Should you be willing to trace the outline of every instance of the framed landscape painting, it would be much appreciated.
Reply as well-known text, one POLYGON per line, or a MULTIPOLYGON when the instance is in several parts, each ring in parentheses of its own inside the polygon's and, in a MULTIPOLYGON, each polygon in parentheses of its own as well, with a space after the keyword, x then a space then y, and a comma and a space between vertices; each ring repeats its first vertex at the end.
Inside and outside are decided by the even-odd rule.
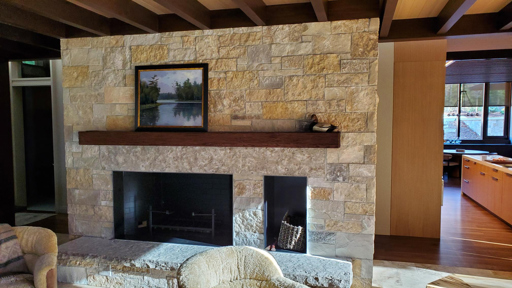
POLYGON ((207 131, 208 93, 208 64, 180 64, 176 65, 140 66, 135 67, 136 85, 136 117, 135 122, 137 131, 207 131))

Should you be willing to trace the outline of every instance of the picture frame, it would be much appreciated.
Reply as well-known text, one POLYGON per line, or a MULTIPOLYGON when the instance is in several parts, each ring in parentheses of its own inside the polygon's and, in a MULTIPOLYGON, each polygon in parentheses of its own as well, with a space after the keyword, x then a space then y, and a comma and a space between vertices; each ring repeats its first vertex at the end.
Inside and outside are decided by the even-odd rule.
POLYGON ((135 131, 199 131, 206 132, 208 128, 208 64, 203 63, 183 64, 140 66, 135 66, 135 131))

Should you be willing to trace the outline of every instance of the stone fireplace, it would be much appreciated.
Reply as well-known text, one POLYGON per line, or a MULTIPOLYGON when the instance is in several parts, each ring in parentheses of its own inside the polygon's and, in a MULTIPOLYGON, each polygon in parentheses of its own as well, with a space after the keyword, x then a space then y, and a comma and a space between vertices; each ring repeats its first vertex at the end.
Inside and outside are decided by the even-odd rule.
POLYGON ((353 259, 355 287, 371 287, 374 230, 376 135, 378 28, 379 19, 357 20, 272 26, 92 38, 64 39, 62 44, 69 227, 71 234, 111 239, 115 237, 114 220, 114 171, 170 173, 195 173, 232 175, 233 231, 235 245, 264 246, 264 203, 263 176, 294 176, 307 178, 307 236, 308 252, 313 255, 353 259), (78 144, 78 131, 101 130, 119 130, 130 131, 134 129, 134 67, 141 64, 209 63, 209 132, 224 131, 284 131, 288 132, 301 131, 308 114, 315 113, 319 119, 339 126, 342 147, 336 149, 300 148, 159 147, 147 146, 98 146, 78 144))

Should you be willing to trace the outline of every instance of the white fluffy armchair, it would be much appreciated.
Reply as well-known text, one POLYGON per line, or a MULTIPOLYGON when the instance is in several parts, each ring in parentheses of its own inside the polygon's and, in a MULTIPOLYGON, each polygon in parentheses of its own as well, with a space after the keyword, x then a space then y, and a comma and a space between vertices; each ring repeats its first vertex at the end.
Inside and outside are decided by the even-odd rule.
POLYGON ((306 286, 288 279, 284 277, 280 268, 274 258, 267 252, 260 249, 249 247, 223 247, 206 251, 193 256, 185 261, 178 270, 178 283, 180 288, 247 288, 251 287, 266 288, 308 288, 306 286))

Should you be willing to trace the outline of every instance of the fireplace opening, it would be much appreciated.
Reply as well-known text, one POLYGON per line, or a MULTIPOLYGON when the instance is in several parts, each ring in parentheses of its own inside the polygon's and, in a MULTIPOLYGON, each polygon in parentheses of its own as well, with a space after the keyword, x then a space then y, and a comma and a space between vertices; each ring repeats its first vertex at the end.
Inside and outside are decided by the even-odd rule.
POLYGON ((188 244, 225 246, 233 244, 232 175, 206 174, 158 173, 124 172, 113 172, 114 190, 114 213, 115 239, 123 239, 188 244))
POLYGON ((265 247, 274 244, 277 250, 286 250, 304 253, 307 251, 307 229, 306 225, 307 221, 307 177, 264 176, 264 183, 265 222, 265 247))

